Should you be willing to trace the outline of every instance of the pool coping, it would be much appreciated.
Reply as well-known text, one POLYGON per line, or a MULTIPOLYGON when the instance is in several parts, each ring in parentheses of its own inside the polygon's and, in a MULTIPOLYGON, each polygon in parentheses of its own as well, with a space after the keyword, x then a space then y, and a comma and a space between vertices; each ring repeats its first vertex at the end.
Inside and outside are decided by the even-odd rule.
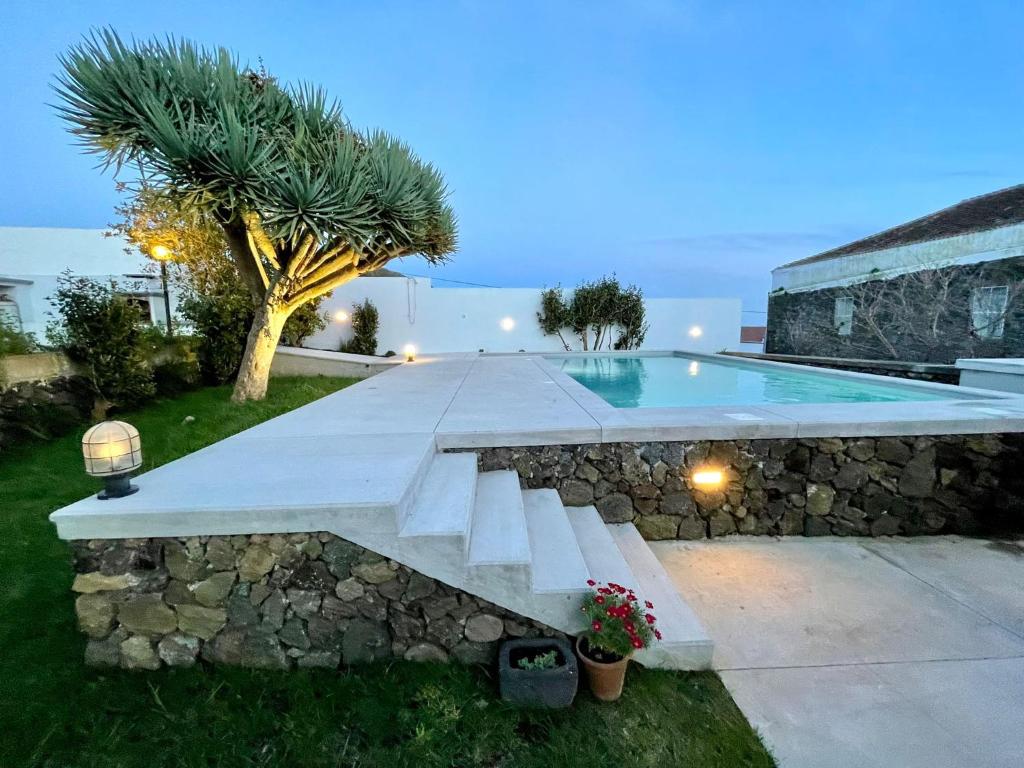
MULTIPOLYGON (((709 360, 732 366, 766 366, 808 374, 807 366, 773 361, 739 361, 728 356, 683 350, 617 352, 613 351, 481 354, 479 360, 530 359, 593 423, 573 427, 554 422, 549 428, 527 428, 507 421, 486 430, 447 429, 443 418, 434 433, 440 449, 586 443, 838 437, 863 437, 1024 432, 1024 395, 913 380, 899 380, 868 373, 815 368, 815 375, 951 394, 964 399, 897 402, 636 408, 617 408, 557 368, 549 358, 579 357, 683 357, 709 360)), ((493 392, 495 405, 516 396, 515 391, 493 392)))

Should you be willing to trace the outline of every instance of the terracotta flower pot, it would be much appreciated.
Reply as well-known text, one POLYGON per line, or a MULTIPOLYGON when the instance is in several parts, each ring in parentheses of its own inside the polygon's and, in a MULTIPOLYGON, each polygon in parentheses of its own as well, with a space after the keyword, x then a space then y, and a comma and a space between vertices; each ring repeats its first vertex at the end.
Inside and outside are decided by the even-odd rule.
POLYGON ((615 701, 621 696, 627 667, 631 656, 624 657, 615 662, 607 663, 596 661, 588 657, 584 651, 584 645, 585 637, 580 636, 576 642, 577 653, 586 671, 591 690, 595 697, 602 701, 615 701))

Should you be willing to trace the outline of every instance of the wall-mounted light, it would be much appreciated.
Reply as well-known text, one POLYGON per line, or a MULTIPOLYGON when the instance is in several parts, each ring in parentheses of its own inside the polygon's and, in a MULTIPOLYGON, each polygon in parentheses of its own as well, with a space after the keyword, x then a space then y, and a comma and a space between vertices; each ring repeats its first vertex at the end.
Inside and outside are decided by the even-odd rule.
POLYGON ((703 334, 703 328, 697 325, 695 325, 690 327, 688 331, 688 335, 693 338, 700 338, 703 334))
POLYGON ((344 323, 348 321, 350 316, 346 311, 342 310, 338 310, 333 316, 335 321, 339 323, 344 323))
POLYGON ((508 332, 512 331, 515 327, 515 320, 511 317, 503 317, 500 322, 500 326, 504 331, 508 332))
POLYGON ((708 489, 716 487, 722 483, 724 473, 720 470, 712 468, 702 468, 693 472, 691 477, 693 484, 703 489, 708 489))
POLYGON ((694 360, 689 363, 688 368, 688 372, 690 376, 696 376, 699 374, 700 368, 699 362, 694 360))
POLYGON ((405 356, 406 362, 414 362, 415 360, 416 351, 417 351, 415 346, 411 344, 407 344, 403 349, 403 352, 405 356))
POLYGON ((82 438, 82 450, 87 474, 104 479, 106 488, 97 495, 99 499, 119 498, 136 492, 138 488, 129 482, 130 473, 140 468, 142 464, 141 442, 138 430, 131 425, 120 421, 104 421, 90 428, 82 438))

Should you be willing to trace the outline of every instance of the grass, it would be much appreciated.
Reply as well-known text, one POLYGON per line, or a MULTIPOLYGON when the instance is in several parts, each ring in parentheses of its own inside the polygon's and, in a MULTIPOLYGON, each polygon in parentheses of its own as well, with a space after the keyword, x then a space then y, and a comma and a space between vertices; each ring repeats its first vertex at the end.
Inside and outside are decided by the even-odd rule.
MULTIPOLYGON (((519 711, 498 700, 492 672, 482 668, 390 662, 333 673, 323 671, 269 672, 207 667, 146 673, 88 669, 83 663, 84 640, 75 628, 69 552, 46 518, 49 512, 98 489, 82 470, 77 433, 48 443, 27 445, 0 456, 0 767, 97 768, 355 766, 488 766, 497 767, 620 766, 772 766, 772 761, 716 676, 710 673, 670 673, 631 668, 623 699, 615 705, 600 704, 582 690, 573 709, 554 713, 519 711)), ((123 416, 141 430, 147 467, 159 465, 352 383, 341 379, 276 379, 265 402, 240 406, 230 404, 228 388, 208 388, 123 416)))

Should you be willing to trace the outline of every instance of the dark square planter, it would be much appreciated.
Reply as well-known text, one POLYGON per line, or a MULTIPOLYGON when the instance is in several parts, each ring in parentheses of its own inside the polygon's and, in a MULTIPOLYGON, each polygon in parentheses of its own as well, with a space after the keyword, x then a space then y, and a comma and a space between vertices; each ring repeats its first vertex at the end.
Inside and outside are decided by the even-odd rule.
POLYGON ((555 638, 513 639, 502 644, 499 659, 499 673, 500 689, 503 700, 521 706, 551 708, 564 708, 571 704, 577 691, 579 675, 577 660, 569 644, 563 640, 555 638), (551 650, 557 651, 559 666, 546 670, 522 670, 517 665, 520 658, 531 657, 551 650))

